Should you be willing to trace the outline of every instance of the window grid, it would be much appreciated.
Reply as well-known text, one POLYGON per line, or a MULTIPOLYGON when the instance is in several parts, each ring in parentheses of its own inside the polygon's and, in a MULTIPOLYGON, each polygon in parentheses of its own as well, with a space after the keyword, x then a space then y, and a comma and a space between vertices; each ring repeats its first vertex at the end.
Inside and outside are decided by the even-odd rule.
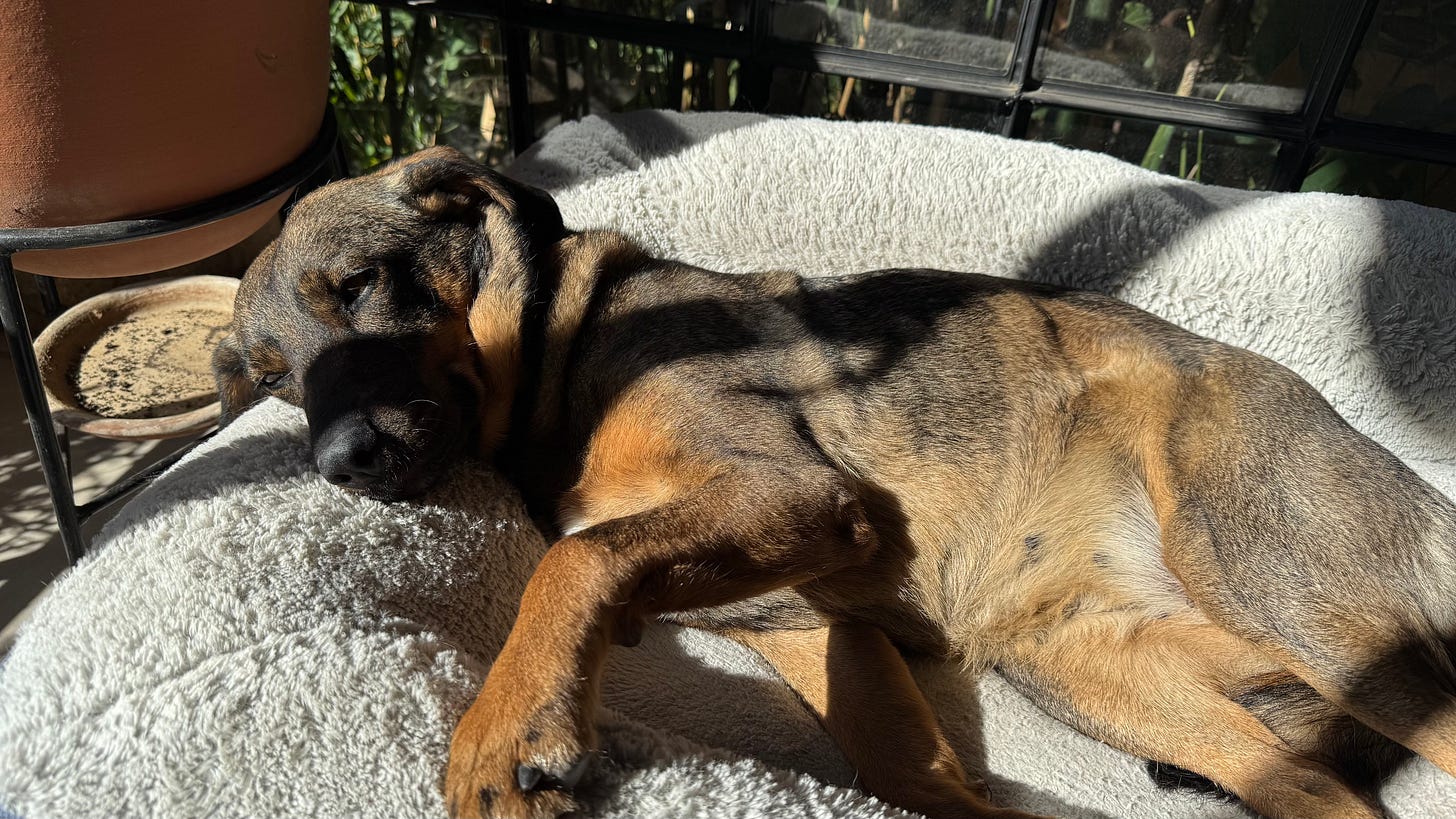
POLYGON ((1003 118, 1003 135, 1025 139, 1031 112, 1044 105, 1274 139, 1281 142, 1269 190, 1297 191, 1322 147, 1456 165, 1456 136, 1344 119, 1335 114, 1341 91, 1380 0, 1332 0, 1329 15, 1334 22, 1320 47, 1300 109, 1290 112, 1146 90, 1036 77, 1034 71, 1057 0, 1029 0, 1013 43, 1013 56, 1006 71, 777 37, 771 30, 771 0, 750 0, 745 21, 737 27, 717 28, 685 22, 658 20, 531 0, 382 0, 378 4, 437 14, 492 19, 502 26, 510 104, 508 129, 512 147, 518 154, 537 138, 529 104, 513 104, 526 99, 529 52, 529 29, 611 39, 673 50, 699 57, 722 57, 742 61, 737 107, 760 111, 767 102, 773 70, 781 68, 838 75, 972 95, 995 102, 1003 118))

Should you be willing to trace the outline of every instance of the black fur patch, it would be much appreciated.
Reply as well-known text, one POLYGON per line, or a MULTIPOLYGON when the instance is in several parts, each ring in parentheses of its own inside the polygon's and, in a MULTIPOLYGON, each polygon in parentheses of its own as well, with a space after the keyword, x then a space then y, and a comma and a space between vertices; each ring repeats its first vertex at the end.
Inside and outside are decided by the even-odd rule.
POLYGON ((1155 785, 1162 790, 1180 790, 1200 795, 1214 800, 1230 802, 1238 801, 1236 797, 1206 777, 1178 766, 1149 760, 1145 766, 1149 776, 1155 785))

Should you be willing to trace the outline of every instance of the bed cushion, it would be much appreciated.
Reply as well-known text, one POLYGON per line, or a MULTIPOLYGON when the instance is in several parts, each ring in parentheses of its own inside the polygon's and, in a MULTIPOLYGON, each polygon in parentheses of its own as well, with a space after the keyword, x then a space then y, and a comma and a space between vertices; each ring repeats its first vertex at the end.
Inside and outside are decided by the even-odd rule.
MULTIPOLYGON (((24 816, 439 816, 447 739, 507 632, 520 589, 544 546, 508 484, 479 464, 459 468, 421 503, 386 505, 338 491, 310 471, 305 424, 298 410, 271 401, 255 408, 140 494, 107 526, 87 560, 58 581, 23 630, 0 675, 0 806, 24 816)), ((1272 195, 1206 187, 1170 179, 1097 155, 948 129, 645 111, 560 126, 514 165, 512 174, 555 191, 569 226, 624 229, 657 252, 726 271, 781 267, 818 275, 895 265, 972 270, 1097 289, 1131 301, 1198 332, 1270 355, 1312 381, 1355 426, 1385 444, 1450 496, 1456 485, 1456 215, 1405 204, 1319 194, 1272 195)), ((584 795, 591 815, 609 817, 889 817, 903 814, 852 789, 853 774, 812 718, 755 654, 696 630, 652 626, 640 648, 612 650, 601 719, 609 758, 584 795)), ((1247 817, 1238 805, 1153 786, 1142 762, 1074 732, 1038 711, 998 678, 917 661, 915 671, 969 769, 986 777, 999 802, 1063 817, 1247 817)), ((1383 792, 1393 817, 1456 816, 1456 782, 1420 760, 1400 770, 1383 792)))

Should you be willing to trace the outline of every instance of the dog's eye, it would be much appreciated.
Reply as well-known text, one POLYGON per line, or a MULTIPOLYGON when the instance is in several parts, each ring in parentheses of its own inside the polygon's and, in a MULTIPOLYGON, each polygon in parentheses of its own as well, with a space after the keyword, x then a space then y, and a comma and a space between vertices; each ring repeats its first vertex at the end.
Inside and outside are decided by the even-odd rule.
POLYGON ((351 312, 356 312, 373 290, 377 277, 375 268, 369 267, 356 270, 346 275, 339 284, 339 291, 340 299, 344 307, 351 312))
POLYGON ((258 381, 258 385, 264 389, 269 391, 273 391, 287 380, 293 374, 290 372, 283 372, 281 373, 271 373, 263 375, 258 381))

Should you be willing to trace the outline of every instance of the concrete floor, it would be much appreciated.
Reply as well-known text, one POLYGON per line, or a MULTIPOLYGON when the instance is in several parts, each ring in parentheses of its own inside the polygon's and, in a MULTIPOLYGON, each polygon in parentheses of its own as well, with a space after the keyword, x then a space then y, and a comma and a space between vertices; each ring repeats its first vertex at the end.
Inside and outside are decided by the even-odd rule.
MULTIPOLYGON (((7 652, 17 629, 51 582, 67 568, 66 554, 56 531, 52 510, 8 354, 0 352, 0 656, 7 652)), ((79 434, 72 436, 73 481, 79 502, 84 502, 124 475, 176 449, 177 443, 149 441, 131 442, 112 441, 79 434)), ((94 516, 83 529, 92 538, 120 503, 94 516)))

